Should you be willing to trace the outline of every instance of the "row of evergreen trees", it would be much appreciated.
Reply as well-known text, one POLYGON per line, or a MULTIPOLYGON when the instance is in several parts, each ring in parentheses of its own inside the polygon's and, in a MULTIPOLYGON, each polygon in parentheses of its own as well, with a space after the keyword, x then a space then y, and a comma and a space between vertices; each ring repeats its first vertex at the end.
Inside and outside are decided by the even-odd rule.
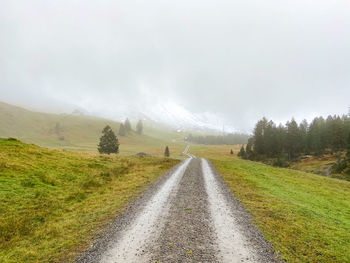
MULTIPOLYGON (((117 137, 110 126, 108 124, 102 131, 102 135, 99 142, 98 149, 99 153, 104 154, 109 154, 113 153, 117 154, 119 151, 119 141, 117 137)), ((120 125, 119 133, 120 135, 121 130, 121 126, 122 128, 123 136, 125 136, 127 132, 131 132, 131 126, 130 122, 127 118, 126 121, 120 125)), ((137 124, 136 127, 136 131, 138 134, 142 134, 143 126, 141 119, 137 124)), ((165 148, 164 155, 165 157, 169 157, 170 155, 169 147, 167 145, 165 148)))
MULTIPOLYGON (((127 134, 131 133, 132 129, 131 124, 128 118, 127 118, 124 123, 121 123, 119 129, 118 135, 122 136, 126 136, 127 134)), ((140 120, 139 120, 136 126, 136 131, 140 136, 143 132, 143 122, 140 120)))
POLYGON ((255 127, 253 137, 249 138, 246 148, 242 147, 239 155, 243 158, 254 160, 262 160, 266 158, 276 158, 279 160, 285 159, 290 161, 296 159, 302 155, 321 155, 325 153, 333 153, 343 151, 347 148, 350 134, 350 117, 345 115, 341 116, 328 116, 327 119, 320 117, 315 118, 310 124, 305 120, 299 124, 293 119, 284 125, 277 125, 272 121, 264 118, 257 123, 255 127))
POLYGON ((186 139, 186 141, 200 144, 215 145, 223 144, 230 145, 242 144, 246 144, 249 137, 250 136, 246 134, 236 133, 232 133, 234 134, 217 135, 217 136, 213 135, 201 136, 193 136, 191 133, 186 139))

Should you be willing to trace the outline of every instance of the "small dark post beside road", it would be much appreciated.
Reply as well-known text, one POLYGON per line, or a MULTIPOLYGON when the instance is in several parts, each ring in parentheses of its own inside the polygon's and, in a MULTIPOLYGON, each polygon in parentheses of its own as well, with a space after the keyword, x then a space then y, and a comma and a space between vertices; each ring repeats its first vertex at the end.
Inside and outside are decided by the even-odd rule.
POLYGON ((169 157, 170 155, 169 149, 168 146, 166 146, 164 154, 165 157, 169 157))

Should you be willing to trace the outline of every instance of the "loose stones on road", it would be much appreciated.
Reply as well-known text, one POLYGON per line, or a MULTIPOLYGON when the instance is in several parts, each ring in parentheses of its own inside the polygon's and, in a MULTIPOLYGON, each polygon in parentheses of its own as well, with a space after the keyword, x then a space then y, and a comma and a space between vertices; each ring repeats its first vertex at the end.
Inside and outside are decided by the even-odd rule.
POLYGON ((114 232, 101 240, 81 257, 77 262, 102 262, 107 263, 121 262, 125 263, 130 262, 224 262, 276 262, 275 257, 270 245, 264 238, 260 231, 251 224, 251 217, 234 197, 226 185, 209 162, 204 159, 197 159, 191 157, 178 166, 175 170, 153 186, 134 204, 126 214, 117 218, 115 224, 114 232))
POLYGON ((200 159, 193 159, 189 165, 179 185, 179 189, 176 196, 173 200, 169 213, 167 221, 158 239, 149 249, 153 254, 152 258, 154 262, 216 262, 215 252, 217 249, 213 243, 215 234, 213 230, 208 207, 208 197, 205 188, 203 178, 200 172, 201 170, 200 159))

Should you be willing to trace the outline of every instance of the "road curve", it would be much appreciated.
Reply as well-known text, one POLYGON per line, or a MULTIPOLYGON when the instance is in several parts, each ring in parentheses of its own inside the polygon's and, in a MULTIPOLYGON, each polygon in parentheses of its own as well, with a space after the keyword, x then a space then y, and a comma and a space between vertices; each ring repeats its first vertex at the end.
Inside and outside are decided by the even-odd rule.
MULTIPOLYGON (((190 157, 170 171, 159 181, 155 184, 141 197, 133 203, 125 213, 117 218, 109 231, 103 235, 93 246, 75 261, 80 262, 101 262, 105 263, 118 262, 132 263, 141 262, 231 262, 276 262, 277 260, 271 246, 264 238, 258 229, 251 224, 251 217, 234 197, 215 169, 208 160, 190 157)), ((184 153, 187 154, 189 146, 184 153)))

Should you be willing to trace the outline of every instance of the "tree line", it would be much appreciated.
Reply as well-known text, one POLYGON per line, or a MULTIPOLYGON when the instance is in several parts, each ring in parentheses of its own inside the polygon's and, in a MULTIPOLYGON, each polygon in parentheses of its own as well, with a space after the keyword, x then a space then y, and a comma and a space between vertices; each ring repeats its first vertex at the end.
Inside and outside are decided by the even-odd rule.
POLYGON ((246 159, 255 160, 263 160, 267 158, 276 158, 276 165, 285 166, 287 161, 293 161, 304 155, 321 155, 325 153, 335 153, 343 151, 349 147, 350 133, 350 117, 345 115, 341 116, 336 115, 325 118, 321 117, 314 118, 310 124, 305 120, 298 124, 293 118, 284 125, 277 125, 271 120, 264 118, 258 121, 254 129, 253 137, 249 138, 245 148, 242 146, 239 156, 246 159))
POLYGON ((185 140, 189 142, 197 143, 200 144, 215 145, 224 144, 228 145, 245 144, 247 143, 249 136, 250 135, 239 133, 231 133, 233 134, 217 135, 196 136, 194 136, 191 134, 188 135, 185 140))
MULTIPOLYGON (((119 128, 118 135, 123 136, 125 136, 133 131, 132 130, 131 124, 128 118, 123 122, 125 123, 121 123, 119 128)), ((142 134, 143 130, 143 124, 142 120, 139 120, 136 126, 136 132, 140 135, 142 134)))
MULTIPOLYGON (((115 134, 111 127, 107 124, 102 131, 102 136, 100 137, 100 141, 98 145, 98 150, 100 154, 108 154, 115 153, 115 154, 119 153, 119 142, 118 138, 115 134)), ((123 136, 125 136, 132 131, 131 123, 130 123, 129 119, 126 119, 125 122, 120 124, 118 135, 123 136)), ((142 134, 143 130, 143 124, 141 120, 139 120, 136 126, 136 132, 140 135, 142 134)), ((169 157, 170 155, 169 147, 167 145, 165 148, 164 155, 165 157, 169 157)))

